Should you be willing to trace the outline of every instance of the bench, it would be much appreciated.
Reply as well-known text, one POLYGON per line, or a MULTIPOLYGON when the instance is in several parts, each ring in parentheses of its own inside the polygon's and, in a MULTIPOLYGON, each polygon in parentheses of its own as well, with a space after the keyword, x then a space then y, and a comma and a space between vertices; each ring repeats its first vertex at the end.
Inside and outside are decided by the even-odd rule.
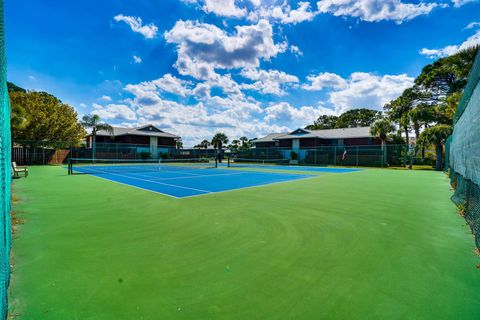
POLYGON ((28 177, 28 168, 26 167, 21 167, 17 166, 16 162, 12 162, 12 169, 13 177, 16 178, 20 178, 20 173, 23 173, 24 175, 24 177, 28 177))

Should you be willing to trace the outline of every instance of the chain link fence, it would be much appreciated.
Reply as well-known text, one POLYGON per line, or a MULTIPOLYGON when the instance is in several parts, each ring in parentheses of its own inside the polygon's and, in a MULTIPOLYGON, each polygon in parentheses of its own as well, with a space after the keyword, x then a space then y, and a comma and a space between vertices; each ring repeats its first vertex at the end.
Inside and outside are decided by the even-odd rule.
POLYGON ((11 206, 11 153, 10 116, 10 110, 7 85, 6 80, 6 63, 5 44, 4 21, 4 1, 0 0, 0 132, 0 222, 0 316, 2 319, 6 319, 8 315, 8 289, 10 278, 10 258, 11 236, 11 220, 10 216, 11 206))
POLYGON ((476 240, 477 247, 480 248, 480 87, 479 83, 480 79, 480 51, 479 51, 472 69, 468 82, 456 113, 454 117, 454 127, 452 136, 447 140, 448 158, 448 166, 452 185, 455 190, 452 200, 456 203, 459 208, 460 212, 465 218, 471 228, 476 240))

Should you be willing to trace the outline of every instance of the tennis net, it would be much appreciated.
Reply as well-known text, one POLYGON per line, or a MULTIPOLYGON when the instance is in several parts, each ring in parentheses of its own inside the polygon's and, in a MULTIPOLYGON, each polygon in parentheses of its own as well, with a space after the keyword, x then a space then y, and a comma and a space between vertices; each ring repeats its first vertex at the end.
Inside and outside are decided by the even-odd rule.
POLYGON ((155 172, 179 170, 208 169, 217 167, 217 161, 213 158, 178 159, 164 159, 154 160, 148 159, 144 160, 106 159, 93 159, 73 158, 68 161, 68 174, 116 174, 142 172, 155 172))
POLYGON ((284 165, 288 165, 290 160, 286 159, 260 159, 240 158, 228 158, 228 167, 250 167, 265 166, 284 165))

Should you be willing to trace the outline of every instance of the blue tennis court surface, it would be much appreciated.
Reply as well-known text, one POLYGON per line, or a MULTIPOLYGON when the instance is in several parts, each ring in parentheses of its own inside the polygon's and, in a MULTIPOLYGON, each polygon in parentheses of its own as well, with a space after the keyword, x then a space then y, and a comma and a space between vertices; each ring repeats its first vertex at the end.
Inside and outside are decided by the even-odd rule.
POLYGON ((313 177, 308 174, 279 173, 248 171, 224 169, 205 169, 173 167, 151 166, 105 166, 93 165, 91 166, 82 166, 74 169, 76 173, 84 173, 130 186, 179 198, 201 195, 238 189, 265 185, 275 183, 293 181, 313 177))

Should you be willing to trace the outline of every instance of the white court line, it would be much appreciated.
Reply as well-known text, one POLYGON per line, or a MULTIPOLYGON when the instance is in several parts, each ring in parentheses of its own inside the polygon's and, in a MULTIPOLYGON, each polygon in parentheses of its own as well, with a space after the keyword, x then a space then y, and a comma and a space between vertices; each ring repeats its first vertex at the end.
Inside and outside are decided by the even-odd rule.
POLYGON ((280 184, 298 181, 307 180, 322 177, 319 175, 313 175, 311 176, 302 178, 287 180, 283 181, 273 182, 262 184, 244 187, 235 188, 226 190, 211 192, 207 194, 200 194, 181 197, 182 199, 185 198, 191 198, 201 196, 212 195, 218 193, 223 193, 233 191, 246 189, 263 187, 267 186, 280 184))
MULTIPOLYGON (((168 172, 181 174, 184 175, 195 176, 199 175, 197 173, 185 172, 182 170, 188 171, 195 170, 199 170, 199 168, 183 169, 181 169, 173 170, 173 167, 167 168, 169 167, 161 166, 153 166, 156 169, 151 171, 152 172, 168 172)), ((91 169, 87 167, 79 167, 88 170, 93 170, 108 174, 113 172, 100 169, 103 167, 107 167, 108 166, 98 166, 94 168, 96 169, 91 169)), ((131 168, 144 168, 146 167, 138 166, 118 165, 120 166, 115 166, 118 168, 126 168, 124 167, 131 168)), ((150 164, 148 167, 153 167, 150 164)), ((110 168, 116 168, 115 167, 108 167, 110 168)))
MULTIPOLYGON (((187 187, 171 184, 159 182, 152 180, 145 179, 128 176, 120 174, 112 173, 107 173, 106 171, 106 174, 109 174, 118 176, 126 178, 138 180, 152 183, 157 184, 169 186, 178 188, 190 190, 197 191, 205 193, 210 193, 213 191, 210 191, 199 189, 187 187)), ((112 180, 110 181, 114 181, 116 180, 112 180)), ((92 173, 95 174, 95 173, 96 172, 92 173)))
MULTIPOLYGON (((163 178, 154 178, 153 180, 157 181, 170 180, 188 179, 201 178, 209 177, 222 176, 228 176, 245 174, 245 172, 239 172, 237 173, 229 173, 221 174, 203 175, 199 175, 188 177, 181 177, 163 178)), ((142 174, 138 176, 144 176, 148 178, 152 178, 150 177, 142 174)))
MULTIPOLYGON (((307 177, 291 180, 267 183, 264 184, 245 187, 235 188, 219 191, 207 191, 203 190, 200 192, 206 192, 201 194, 186 196, 181 196, 179 197, 161 192, 136 186, 131 184, 125 183, 95 175, 94 176, 98 178, 124 185, 135 188, 145 191, 163 195, 169 197, 177 199, 191 198, 196 197, 215 194, 218 193, 222 193, 239 190, 246 189, 264 187, 269 185, 273 185, 292 182, 313 179, 323 177, 327 177, 331 175, 324 175, 302 174, 305 175, 310 175, 310 177, 307 177)), ((364 171, 362 168, 357 171, 344 172, 341 174, 358 173, 364 171)), ((288 175, 290 173, 285 173, 267 172, 274 174, 284 174, 288 175)), ((241 173, 250 173, 250 171, 244 171, 241 173)), ((180 186, 172 185, 174 187, 178 187, 180 186)), ((155 180, 151 182, 156 183, 155 180)), ((80 172, 82 171, 74 170, 80 172)))
POLYGON ((111 182, 116 183, 141 190, 153 193, 160 194, 165 196, 170 197, 177 199, 180 199, 184 197, 179 197, 169 194, 164 193, 157 191, 149 189, 142 188, 131 184, 120 182, 119 181, 106 178, 96 175, 91 174, 93 175, 90 176, 111 182))
MULTIPOLYGON (((225 190, 213 192, 206 194, 201 194, 179 197, 179 199, 190 198, 201 196, 205 196, 212 195, 218 193, 222 193, 239 190, 246 189, 263 187, 267 186, 298 181, 313 179, 318 178, 323 178, 331 176, 336 176, 334 175, 330 175, 310 174, 295 174, 298 175, 303 175, 308 177, 283 181, 269 183, 237 188, 225 190)), ((362 168, 357 171, 343 172, 340 174, 346 174, 359 173, 364 171, 362 168)), ((266 172, 265 173, 280 174, 287 175, 291 173, 288 173, 266 172)), ((246 172, 259 172, 257 171, 243 171, 246 172)))
MULTIPOLYGON (((167 179, 185 179, 198 177, 203 175, 196 174, 192 174, 192 175, 180 177, 168 178, 164 178, 167 179)), ((151 179, 152 177, 148 175, 145 173, 136 172, 132 172, 128 174, 131 174, 135 176, 143 177, 151 179)), ((163 172, 157 171, 149 171, 154 174, 161 173, 163 172)), ((169 173, 172 172, 176 172, 174 171, 169 171, 169 173)), ((153 179, 156 180, 160 178, 158 178, 153 179)), ((165 173, 164 171, 163 173, 165 173)))
MULTIPOLYGON (((178 173, 186 175, 190 175, 195 176, 199 174, 194 173, 184 172, 180 171, 183 169, 177 170, 166 169, 165 167, 159 167, 161 168, 157 171, 153 171, 156 172, 171 172, 178 173)), ((188 170, 201 170, 197 168, 198 169, 185 169, 188 170)))

